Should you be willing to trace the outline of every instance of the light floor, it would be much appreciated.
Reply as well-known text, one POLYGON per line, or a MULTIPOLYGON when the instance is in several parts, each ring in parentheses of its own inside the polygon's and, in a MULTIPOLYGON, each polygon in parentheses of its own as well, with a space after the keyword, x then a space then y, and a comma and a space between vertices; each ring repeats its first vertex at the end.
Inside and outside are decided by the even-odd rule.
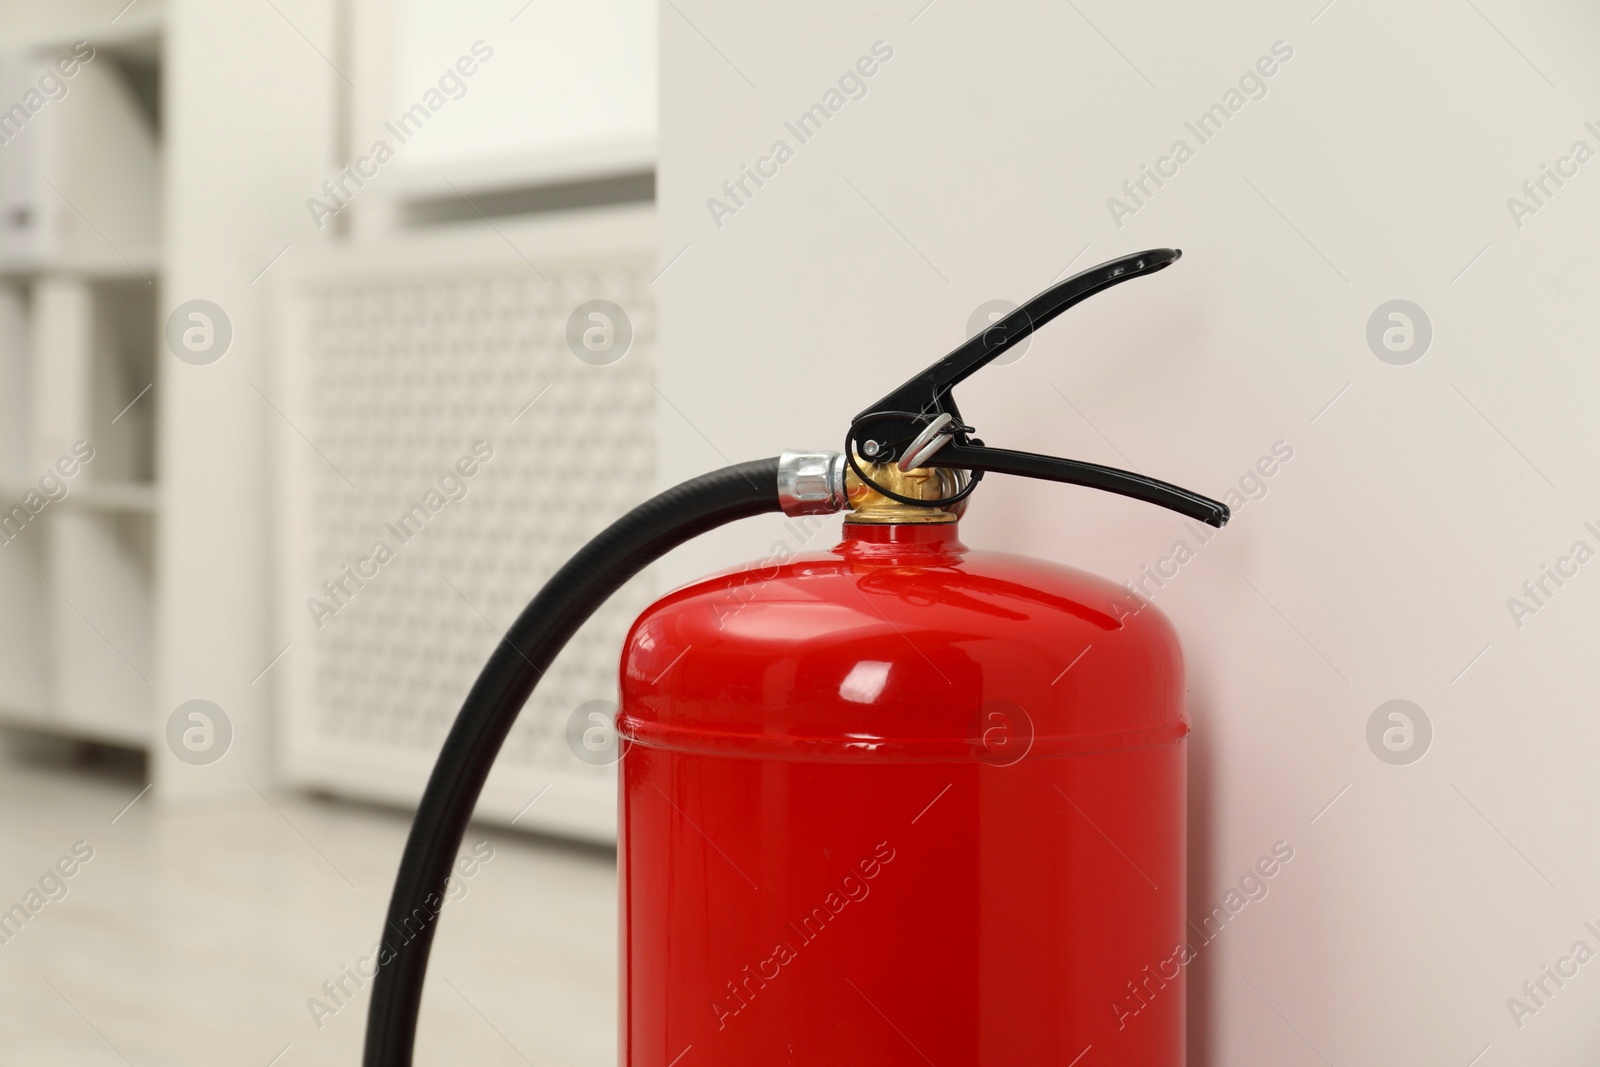
MULTIPOLYGON (((0 1065, 72 1064, 147 1067, 358 1065, 367 999, 365 989, 318 1025, 307 1002, 370 951, 377 937, 409 819, 398 812, 288 794, 254 794, 200 807, 167 807, 146 794, 118 817, 144 786, 136 766, 76 762, 0 750, 0 912, 22 902, 55 862, 82 840, 94 855, 0 950, 0 1065)), ((418 1063, 613 1065, 616 1045, 616 869, 610 852, 474 827, 467 844, 487 840, 494 854, 444 912, 424 1000, 418 1063)))

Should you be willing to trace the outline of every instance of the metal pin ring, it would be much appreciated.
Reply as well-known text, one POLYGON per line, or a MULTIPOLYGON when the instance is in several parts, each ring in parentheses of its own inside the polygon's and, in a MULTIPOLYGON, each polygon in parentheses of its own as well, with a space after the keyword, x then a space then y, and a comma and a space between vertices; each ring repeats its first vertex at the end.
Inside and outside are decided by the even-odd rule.
POLYGON ((905 472, 920 466, 928 458, 937 452, 952 439, 952 435, 941 432, 954 421, 954 416, 947 412, 939 415, 930 422, 905 449, 897 463, 898 470, 905 472))

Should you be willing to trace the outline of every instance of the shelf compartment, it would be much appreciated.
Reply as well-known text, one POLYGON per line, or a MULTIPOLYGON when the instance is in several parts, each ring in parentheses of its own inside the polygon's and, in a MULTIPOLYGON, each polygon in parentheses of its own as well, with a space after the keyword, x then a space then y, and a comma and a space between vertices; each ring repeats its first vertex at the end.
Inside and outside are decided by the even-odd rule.
POLYGON ((148 515, 102 514, 65 508, 49 515, 46 527, 50 654, 49 703, 52 717, 72 729, 141 747, 149 742, 153 701, 153 529, 148 515))

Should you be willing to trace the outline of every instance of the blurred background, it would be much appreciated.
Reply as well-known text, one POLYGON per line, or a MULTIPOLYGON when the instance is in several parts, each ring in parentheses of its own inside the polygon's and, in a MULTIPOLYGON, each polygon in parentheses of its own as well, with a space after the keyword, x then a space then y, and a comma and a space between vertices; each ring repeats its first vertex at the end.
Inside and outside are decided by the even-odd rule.
MULTIPOLYGON (((1229 500, 1235 521, 1207 538, 1173 515, 1106 495, 994 477, 962 523, 969 545, 1026 552, 1134 583, 1175 621, 1191 667, 1190 914, 1233 916, 1188 970, 1192 1063, 1581 1064, 1600 1054, 1600 977, 1566 960, 1600 950, 1599 728, 1593 713, 1600 543, 1592 250, 1600 201, 1600 11, 1576 0, 1181 4, 928 0, 776 7, 719 0, 229 0, 6 3, 0 2, 0 788, 0 1060, 20 1063, 355 1064, 372 952, 413 802, 469 683, 515 613, 569 554, 632 502, 705 469, 790 448, 835 448, 860 407, 1056 279, 1146 246, 1185 249, 1177 268, 1084 305, 965 386, 964 411, 990 443, 1128 467, 1229 500), (1241 876, 1280 845, 1294 857, 1238 910, 1241 876)), ((771 550, 782 520, 755 520, 695 541, 631 584, 584 629, 526 709, 487 788, 428 986, 418 1059, 430 1063, 615 1062, 614 754, 583 739, 610 711, 621 636, 652 595, 771 550)))

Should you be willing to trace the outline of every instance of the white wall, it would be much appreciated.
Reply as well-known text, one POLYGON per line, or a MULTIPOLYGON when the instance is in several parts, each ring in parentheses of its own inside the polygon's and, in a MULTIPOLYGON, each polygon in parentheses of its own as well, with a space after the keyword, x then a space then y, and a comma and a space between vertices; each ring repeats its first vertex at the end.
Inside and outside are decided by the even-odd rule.
MULTIPOLYGON (((838 447, 851 414, 960 341, 970 312, 989 298, 1025 299, 1064 272, 1145 247, 1176 244, 1187 254, 1177 268, 1098 297, 1040 333, 1020 363, 988 370, 963 388, 964 411, 991 443, 1129 466, 1220 496, 1280 440, 1294 455, 1155 599, 1183 634, 1191 667, 1192 915, 1204 914, 1275 840, 1290 841, 1297 856, 1190 969, 1193 1063, 1447 1063, 1579 1065, 1599 1054, 1600 964, 1590 964, 1518 1028, 1506 999, 1600 926, 1594 646, 1600 563, 1587 565, 1518 629, 1506 600, 1579 539, 1600 549, 1595 410, 1600 388, 1590 325, 1600 161, 1588 163, 1518 228, 1505 201, 1580 139, 1600 151, 1600 14, 1575 2, 1229 4, 859 3, 830 0, 781 14, 726 0, 662 7, 662 263, 678 258, 661 279, 663 481, 789 447, 838 447), (1410 366, 1380 362, 1364 339, 1369 315, 1393 298, 1420 304, 1433 324, 1432 348, 1410 366), (1399 697, 1423 707, 1435 736, 1421 762, 1392 767, 1368 749, 1366 725, 1379 704, 1399 697), (784 129, 879 39, 895 54, 809 144, 784 129), (1294 53, 1209 144, 1184 129, 1280 40, 1294 53), (1106 201, 1180 137, 1198 151, 1119 229, 1106 201), (797 153, 732 216, 715 225, 705 201, 783 138, 797 153)), ((1177 516, 1097 493, 994 477, 977 496, 963 534, 973 546, 1021 550, 1130 580, 1185 534, 1177 516)), ((677 581, 765 550, 777 525, 749 524, 689 547, 668 563, 677 581)))
POLYGON ((527 6, 524 0, 477 0, 472 4, 444 5, 424 0, 394 4, 393 74, 391 93, 395 113, 411 105, 475 39, 508 50, 509 63, 485 64, 482 105, 467 110, 438 136, 421 140, 402 165, 417 173, 460 172, 465 167, 490 167, 521 162, 544 171, 560 171, 562 159, 578 164, 578 156, 649 168, 655 143, 656 68, 655 14, 650 0, 546 0, 527 6))
POLYGON ((398 142, 386 126, 435 90, 463 56, 487 57, 468 78, 447 80, 442 89, 451 97, 441 116, 405 143, 372 191, 363 191, 354 232, 368 235, 395 225, 393 199, 399 196, 446 197, 544 182, 569 181, 651 169, 656 152, 656 11, 651 0, 471 0, 447 5, 423 0, 350 0, 352 66, 350 143, 356 156, 367 152, 376 139, 398 142))

